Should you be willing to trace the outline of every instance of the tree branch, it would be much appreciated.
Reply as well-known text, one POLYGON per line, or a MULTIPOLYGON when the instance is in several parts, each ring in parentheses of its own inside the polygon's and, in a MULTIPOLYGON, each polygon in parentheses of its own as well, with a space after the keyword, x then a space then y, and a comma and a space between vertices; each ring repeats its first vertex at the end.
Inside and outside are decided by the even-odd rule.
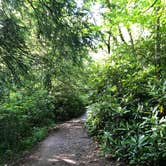
POLYGON ((125 43, 124 44, 128 45, 123 36, 120 26, 118 24, 118 28, 121 40, 125 43))
POLYGON ((158 0, 155 0, 149 8, 148 8, 144 11, 142 12, 146 12, 150 9, 156 4, 158 0))
POLYGON ((134 55, 135 53, 135 48, 134 41, 132 36, 131 29, 129 27, 127 28, 130 39, 131 44, 134 55))

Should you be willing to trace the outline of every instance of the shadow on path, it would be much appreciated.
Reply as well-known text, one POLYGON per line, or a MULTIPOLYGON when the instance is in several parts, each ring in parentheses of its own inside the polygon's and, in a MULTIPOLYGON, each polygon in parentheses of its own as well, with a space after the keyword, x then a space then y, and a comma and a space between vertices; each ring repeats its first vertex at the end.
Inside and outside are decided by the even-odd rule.
POLYGON ((87 134, 86 130, 83 125, 84 122, 86 118, 86 114, 80 118, 72 120, 59 125, 58 126, 57 130, 56 130, 49 135, 46 139, 39 143, 35 150, 31 155, 26 157, 23 161, 18 164, 20 166, 111 166, 115 166, 116 164, 106 160, 105 158, 101 157, 98 155, 98 151, 96 146, 91 139, 87 134))

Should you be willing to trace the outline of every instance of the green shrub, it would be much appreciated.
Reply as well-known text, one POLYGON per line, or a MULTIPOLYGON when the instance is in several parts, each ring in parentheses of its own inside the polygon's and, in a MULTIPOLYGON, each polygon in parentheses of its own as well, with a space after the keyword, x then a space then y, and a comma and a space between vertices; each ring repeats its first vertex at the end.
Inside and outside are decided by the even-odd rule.
POLYGON ((29 149, 35 144, 39 141, 43 139, 47 134, 48 132, 48 128, 46 127, 38 128, 40 127, 34 127, 32 130, 32 135, 29 137, 27 137, 23 139, 22 140, 21 142, 22 146, 21 146, 23 150, 25 149, 29 149))
POLYGON ((1 104, 0 113, 0 162, 11 161, 16 154, 21 154, 19 153, 28 149, 36 142, 42 138, 46 135, 46 127, 52 125, 55 120, 55 118, 53 112, 53 105, 51 99, 47 93, 46 91, 41 90, 39 91, 35 91, 30 95, 25 91, 13 92, 10 94, 10 98, 2 105, 1 104))
POLYGON ((18 110, 18 112, 12 112, 8 110, 1 110, 0 113, 0 161, 2 160, 11 159, 15 152, 16 154, 18 150, 19 150, 21 146, 20 141, 21 139, 29 134, 30 134, 30 130, 28 122, 27 117, 26 115, 21 115, 18 110))
POLYGON ((154 74, 154 66, 140 67, 142 65, 127 60, 129 59, 120 59, 116 64, 107 66, 102 69, 103 75, 101 78, 94 82, 94 89, 96 89, 91 96, 94 103, 90 106, 90 110, 87 123, 87 127, 91 135, 95 136, 100 143, 102 151, 106 154, 110 154, 111 156, 125 161, 132 165, 159 165, 165 161, 166 153, 166 122, 165 118, 166 114, 166 82, 157 79, 154 74))
POLYGON ((25 91, 21 92, 15 92, 10 94, 10 98, 9 99, 3 106, 4 109, 7 109, 12 111, 12 112, 16 110, 24 115, 27 115, 28 123, 29 123, 31 127, 36 126, 40 127, 49 125, 54 122, 55 118, 53 112, 54 107, 52 103, 52 99, 51 96, 49 96, 47 91, 43 90, 34 90, 30 95, 27 93, 30 93, 25 91))
POLYGON ((0 108, 0 165, 6 161, 10 161, 14 160, 13 158, 25 151, 29 149, 37 142, 46 136, 48 129, 48 127, 57 121, 67 120, 80 115, 85 111, 84 103, 82 99, 75 93, 68 91, 62 90, 59 92, 52 95, 45 90, 37 88, 27 89, 25 88, 18 91, 14 91, 10 92, 9 98, 6 99, 2 104, 0 108))
POLYGON ((57 120, 60 121, 64 120, 68 120, 72 118, 80 116, 84 111, 85 113, 85 106, 83 100, 77 95, 72 92, 66 92, 63 94, 64 93, 60 94, 59 94, 55 96, 54 105, 54 114, 57 120))

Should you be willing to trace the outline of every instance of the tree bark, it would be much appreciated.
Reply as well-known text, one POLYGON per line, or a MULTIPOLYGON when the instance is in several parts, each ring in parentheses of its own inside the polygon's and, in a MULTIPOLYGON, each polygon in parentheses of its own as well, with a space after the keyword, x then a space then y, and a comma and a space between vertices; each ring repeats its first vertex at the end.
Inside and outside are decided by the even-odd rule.
POLYGON ((155 52, 154 56, 155 55, 154 57, 156 72, 157 77, 160 78, 161 73, 160 72, 161 68, 161 64, 160 59, 161 61, 160 52, 160 16, 158 16, 158 13, 160 9, 160 7, 156 7, 156 16, 155 31, 155 52))
POLYGON ((127 28, 130 39, 130 43, 131 43, 133 53, 135 54, 135 47, 133 37, 131 31, 131 29, 129 27, 127 28))
POLYGON ((118 28, 120 36, 121 39, 124 44, 128 45, 123 36, 120 26, 118 24, 118 28))

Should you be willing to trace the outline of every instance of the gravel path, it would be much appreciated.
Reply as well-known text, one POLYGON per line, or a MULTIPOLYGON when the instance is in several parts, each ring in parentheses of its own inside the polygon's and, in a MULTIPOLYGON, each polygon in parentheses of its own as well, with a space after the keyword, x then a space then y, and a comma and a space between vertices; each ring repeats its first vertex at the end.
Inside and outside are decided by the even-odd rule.
POLYGON ((83 126, 85 116, 81 117, 81 118, 69 121, 62 124, 58 125, 57 129, 53 132, 43 141, 39 144, 31 155, 26 157, 27 158, 18 165, 20 166, 115 166, 116 164, 106 160, 106 159, 100 156, 99 157, 98 151, 96 146, 91 139, 87 134, 86 130, 83 126))

